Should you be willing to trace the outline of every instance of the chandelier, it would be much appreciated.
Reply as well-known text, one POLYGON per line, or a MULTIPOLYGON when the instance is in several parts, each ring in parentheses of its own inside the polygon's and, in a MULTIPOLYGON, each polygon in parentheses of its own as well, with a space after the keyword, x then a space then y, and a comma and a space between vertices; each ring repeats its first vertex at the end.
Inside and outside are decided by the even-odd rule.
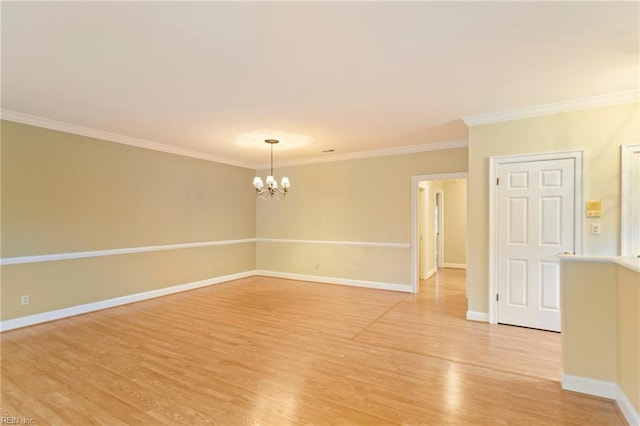
POLYGON ((278 184, 273 175, 273 145, 279 143, 279 141, 275 139, 266 139, 264 143, 270 144, 271 156, 271 163, 270 174, 266 179, 266 188, 261 178, 257 176, 253 179, 253 187, 255 188, 257 197, 261 199, 274 198, 279 200, 286 197, 290 183, 288 177, 283 177, 280 184, 283 189, 278 188, 278 184))

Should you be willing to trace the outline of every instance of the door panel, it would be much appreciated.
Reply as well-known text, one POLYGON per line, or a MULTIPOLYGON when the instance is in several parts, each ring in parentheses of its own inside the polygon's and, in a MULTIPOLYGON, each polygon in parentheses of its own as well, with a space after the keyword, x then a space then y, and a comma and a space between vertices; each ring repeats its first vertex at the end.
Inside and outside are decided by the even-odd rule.
POLYGON ((560 289, 558 285, 559 279, 559 265, 557 262, 543 261, 540 263, 541 269, 541 295, 540 302, 541 300, 540 308, 543 309, 560 310, 560 289))
POLYGON ((621 254, 624 256, 640 256, 640 145, 627 145, 622 147, 622 151, 621 178, 622 182, 621 205, 621 254))
POLYGON ((575 159, 560 159, 539 161, 504 163, 498 166, 498 181, 507 183, 498 187, 497 240, 498 322, 548 330, 560 331, 560 293, 558 252, 574 252, 574 223, 575 159))
POLYGON ((509 234, 508 239, 510 244, 514 245, 517 244, 527 244, 528 238, 528 198, 520 198, 514 197, 509 200, 508 224, 509 234))
POLYGON ((630 251, 632 256, 640 256, 640 149, 636 149, 633 154, 631 164, 631 187, 630 191, 631 197, 630 201, 631 209, 630 220, 631 218, 631 229, 630 233, 631 237, 631 249, 630 251))
POLYGON ((540 234, 540 245, 548 245, 557 246, 562 243, 562 197, 554 196, 552 197, 540 197, 540 216, 541 224, 539 228, 540 234))
POLYGON ((513 306, 526 307, 528 304, 528 285, 527 262, 526 260, 514 259, 509 259, 508 270, 508 300, 509 306, 513 306))

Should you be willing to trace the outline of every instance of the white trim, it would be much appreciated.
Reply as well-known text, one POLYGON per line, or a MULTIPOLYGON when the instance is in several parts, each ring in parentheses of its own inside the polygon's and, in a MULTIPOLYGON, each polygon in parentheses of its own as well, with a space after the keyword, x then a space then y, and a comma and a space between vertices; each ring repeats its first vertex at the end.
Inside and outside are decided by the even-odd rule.
POLYGON ((467 311, 466 315, 466 319, 471 321, 488 322, 489 322, 489 314, 484 312, 471 311, 467 311))
POLYGON ((562 254, 557 257, 564 262, 579 262, 600 263, 615 263, 614 256, 583 255, 568 255, 562 254))
POLYGON ((452 263, 445 262, 443 265, 444 268, 464 269, 467 269, 467 265, 466 264, 452 263))
POLYGON ((255 238, 256 242, 279 243, 304 244, 323 245, 357 246, 361 247, 382 248, 390 248, 409 249, 412 245, 409 243, 398 243, 376 242, 343 241, 317 240, 307 240, 287 239, 265 238, 255 238))
POLYGON ((309 275, 303 274, 273 271, 261 270, 256 270, 255 275, 278 278, 281 278, 294 280, 315 282, 327 284, 332 284, 359 287, 366 288, 386 290, 402 292, 411 292, 411 286, 404 284, 357 280, 334 277, 309 275))
POLYGON ((636 257, 614 257, 614 263, 621 266, 636 272, 640 273, 640 258, 636 257))
POLYGON ((419 262, 418 266, 420 279, 425 280, 430 278, 432 272, 435 273, 435 271, 426 271, 428 264, 428 232, 429 214, 428 210, 429 190, 429 183, 422 181, 418 183, 417 207, 418 231, 418 242, 419 262))
POLYGON ((411 289, 412 293, 418 293, 419 289, 419 265, 418 234, 417 200, 418 196, 418 181, 431 180, 464 179, 468 179, 468 172, 455 172, 453 173, 418 175, 412 176, 411 196, 412 198, 411 218, 412 224, 412 239, 411 246, 412 250, 411 259, 411 289))
POLYGON ((562 389, 586 394, 600 397, 615 400, 618 386, 613 382, 607 382, 590 378, 563 374, 561 381, 562 389))
POLYGON ((272 277, 316 282, 395 291, 402 292, 410 292, 410 286, 402 284, 378 282, 298 274, 261 270, 253 270, 217 277, 194 282, 113 298, 46 312, 0 321, 0 332, 7 331, 96 311, 146 300, 217 284, 258 275, 272 277))
POLYGON ((427 280, 437 273, 437 268, 434 268, 426 273, 426 277, 422 279, 424 280, 427 280))
POLYGON ((497 303, 495 295, 497 291, 497 260, 496 252, 498 228, 494 222, 497 209, 496 204, 498 202, 495 182, 498 175, 498 167, 503 164, 522 162, 541 161, 571 158, 575 160, 574 217, 574 248, 575 254, 582 254, 584 226, 583 212, 584 208, 583 202, 585 169, 584 151, 567 151, 546 153, 493 156, 489 158, 489 286, 488 296, 489 316, 489 322, 495 325, 498 321, 497 314, 497 303))
POLYGON ((0 321, 0 332, 33 325, 105 309, 141 301, 208 286, 248 277, 255 275, 255 271, 242 272, 179 285, 149 291, 80 305, 2 321, 0 321))
MULTIPOLYGON (((468 139, 458 139, 449 141, 428 143, 415 145, 388 148, 340 154, 335 154, 295 160, 283 161, 278 161, 278 167, 283 167, 314 164, 330 162, 353 160, 378 157, 402 155, 441 150, 455 149, 468 147, 468 139)), ((264 164, 257 168, 262 170, 270 168, 268 164, 264 164)))
POLYGON ((118 255, 157 251, 176 250, 190 248, 206 247, 228 245, 251 243, 256 242, 256 238, 249 238, 246 239, 210 241, 204 242, 163 245, 101 250, 93 251, 73 252, 52 254, 28 256, 3 258, 0 259, 0 265, 8 265, 43 262, 94 257, 118 255))
POLYGON ((632 145, 625 145, 621 146, 621 210, 621 249, 620 254, 623 256, 637 255, 639 253, 632 253, 632 242, 629 236, 633 228, 631 224, 633 216, 631 199, 633 186, 632 183, 632 173, 631 162, 635 152, 640 152, 640 144, 634 144, 632 145))
POLYGON ((627 421, 631 426, 640 426, 640 414, 635 408, 630 401, 623 390, 618 386, 617 387, 616 397, 615 399, 618 406, 623 415, 627 421))
POLYGON ((146 140, 134 138, 127 136, 68 123, 30 115, 5 109, 1 109, 1 118, 5 120, 53 130, 69 133, 121 144, 173 154, 236 166, 240 167, 253 169, 254 165, 239 161, 227 158, 187 149, 146 140))
POLYGON ((584 98, 568 101, 546 104, 518 109, 467 116, 462 118, 466 125, 470 127, 480 125, 500 122, 535 117, 555 114, 572 111, 601 107, 639 102, 639 90, 630 90, 606 95, 584 98))
POLYGON ((436 189, 434 192, 434 205, 438 206, 438 225, 439 235, 434 235, 435 240, 434 245, 436 248, 436 253, 434 253, 434 262, 437 268, 441 268, 444 267, 445 248, 444 242, 445 238, 445 225, 444 221, 445 213, 445 192, 441 189, 436 189), (438 205, 438 196, 440 196, 440 202, 438 205))
POLYGON ((571 375, 563 374, 562 379, 562 389, 600 397, 610 399, 615 401, 624 417, 629 424, 633 426, 640 426, 640 415, 628 398, 624 391, 620 387, 617 383, 601 381, 594 379, 571 375))
MULTIPOLYGON (((118 134, 59 121, 8 110, 2 109, 0 118, 5 120, 97 139, 112 142, 178 155, 240 167, 261 170, 267 169, 269 165, 249 163, 202 152, 118 134)), ((468 139, 460 139, 449 141, 437 142, 406 146, 314 157, 302 159, 279 162, 279 167, 313 164, 358 159, 408 154, 440 150, 463 148, 468 146, 468 139)))
POLYGON ((259 242, 282 243, 309 244, 332 245, 353 246, 377 248, 391 248, 408 249, 412 246, 408 243, 367 242, 349 241, 302 240, 286 239, 255 238, 246 238, 248 239, 226 240, 210 241, 204 242, 175 244, 114 249, 110 249, 93 251, 73 252, 5 258, 0 258, 0 265, 8 265, 54 261, 76 259, 94 257, 119 255, 148 252, 156 251, 177 250, 181 249, 205 247, 241 244, 259 242))
POLYGON ((634 271, 640 273, 640 258, 634 257, 608 256, 582 255, 558 255, 559 259, 564 262, 577 262, 600 263, 613 263, 634 271))

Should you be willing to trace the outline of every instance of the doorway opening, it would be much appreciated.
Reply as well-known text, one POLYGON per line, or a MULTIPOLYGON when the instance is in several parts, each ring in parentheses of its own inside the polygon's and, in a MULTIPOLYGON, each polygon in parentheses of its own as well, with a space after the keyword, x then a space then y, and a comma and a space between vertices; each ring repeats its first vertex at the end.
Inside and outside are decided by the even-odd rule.
POLYGON ((467 225, 467 194, 466 187, 467 173, 457 173, 414 176, 412 190, 413 233, 412 256, 412 292, 419 292, 420 280, 425 280, 430 278, 442 268, 453 268, 466 269, 467 225))

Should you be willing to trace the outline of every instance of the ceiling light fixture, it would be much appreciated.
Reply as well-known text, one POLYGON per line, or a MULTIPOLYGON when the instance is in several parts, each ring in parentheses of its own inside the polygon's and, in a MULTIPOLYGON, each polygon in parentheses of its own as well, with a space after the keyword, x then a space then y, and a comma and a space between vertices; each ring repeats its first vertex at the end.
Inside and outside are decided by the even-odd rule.
POLYGON ((288 177, 283 177, 281 180, 281 185, 282 189, 278 189, 278 184, 273 175, 273 146, 280 142, 275 139, 266 139, 264 143, 270 144, 271 154, 271 163, 270 174, 266 179, 266 187, 260 177, 256 176, 253 181, 253 185, 256 191, 257 197, 261 199, 274 198, 279 200, 286 197, 290 183, 288 177))

